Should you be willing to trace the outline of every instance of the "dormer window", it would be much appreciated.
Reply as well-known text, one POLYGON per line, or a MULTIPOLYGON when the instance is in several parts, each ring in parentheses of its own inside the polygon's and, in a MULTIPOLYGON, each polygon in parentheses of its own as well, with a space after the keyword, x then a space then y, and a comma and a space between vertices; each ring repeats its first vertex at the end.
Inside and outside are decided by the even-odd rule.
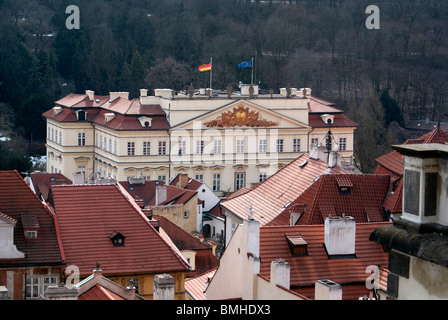
POLYGON ((146 116, 142 116, 138 118, 139 121, 142 127, 149 128, 151 127, 152 123, 152 118, 146 116))
POLYGON ((334 122, 334 115, 328 114, 324 114, 320 116, 323 122, 328 125, 332 125, 334 122))
POLYGON ((112 241, 114 247, 120 247, 124 246, 125 236, 118 232, 114 232, 110 237, 110 238, 112 241))
POLYGON ((291 254, 294 257, 308 256, 308 250, 307 252, 308 245, 307 241, 299 234, 285 234, 291 254))
POLYGON ((77 118, 77 120, 80 121, 84 121, 86 120, 86 116, 87 112, 84 110, 77 110, 75 111, 77 118))
POLYGON ((23 213, 25 214, 21 214, 21 218, 24 234, 26 240, 37 240, 38 238, 39 223, 37 217, 34 213, 23 213))
POLYGON ((343 175, 339 175, 335 178, 337 183, 338 189, 340 194, 347 195, 349 195, 353 186, 353 184, 349 178, 350 177, 346 177, 343 175))

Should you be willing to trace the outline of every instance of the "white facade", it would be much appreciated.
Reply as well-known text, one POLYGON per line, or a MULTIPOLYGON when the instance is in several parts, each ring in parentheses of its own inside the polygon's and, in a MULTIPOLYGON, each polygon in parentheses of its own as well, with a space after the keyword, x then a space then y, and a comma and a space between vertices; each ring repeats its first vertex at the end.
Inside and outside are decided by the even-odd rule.
MULTIPOLYGON (((56 107, 44 113, 47 123, 47 173, 60 172, 72 180, 74 172, 81 172, 86 182, 94 182, 101 178, 111 178, 122 181, 134 176, 143 176, 147 179, 168 181, 180 172, 192 177, 201 174, 204 182, 212 191, 221 196, 245 186, 250 188, 252 184, 261 182, 301 154, 309 152, 311 143, 324 144, 327 133, 327 115, 321 119, 322 128, 309 125, 311 90, 293 90, 294 94, 289 97, 283 92, 278 95, 258 95, 251 97, 238 92, 229 97, 225 94, 215 94, 211 97, 201 93, 190 96, 167 89, 157 89, 154 96, 147 96, 147 91, 142 89, 140 98, 128 101, 126 93, 116 92, 106 96, 95 96, 93 91, 87 90, 85 95, 72 94, 56 102, 56 107), (160 113, 155 116, 149 111, 155 105, 165 112, 162 116, 168 124, 164 127, 157 127, 155 118, 160 119, 160 113), (68 110, 77 115, 69 117, 68 110)), ((331 127, 335 147, 344 161, 351 162, 353 154, 353 135, 356 125, 345 125, 331 127)), ((343 114, 340 110, 330 107, 325 107, 327 111, 343 114)))

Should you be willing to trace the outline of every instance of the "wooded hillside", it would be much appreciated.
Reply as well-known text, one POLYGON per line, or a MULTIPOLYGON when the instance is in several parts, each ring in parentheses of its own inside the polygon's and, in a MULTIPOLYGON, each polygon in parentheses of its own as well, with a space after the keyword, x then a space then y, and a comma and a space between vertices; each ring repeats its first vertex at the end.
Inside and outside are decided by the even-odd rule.
POLYGON ((191 84, 196 88, 208 86, 208 73, 199 73, 197 67, 213 59, 213 88, 225 89, 230 83, 237 90, 239 81, 250 83, 250 69, 238 69, 238 63, 255 58, 255 80, 263 90, 276 90, 289 84, 293 87, 311 87, 313 95, 336 102, 360 127, 356 134, 357 158, 364 171, 371 171, 374 164, 372 157, 382 155, 396 139, 388 133, 388 124, 413 119, 447 120, 448 87, 448 0, 390 0, 386 1, 350 0, 269 1, 223 0, 1 0, 0 6, 0 131, 14 130, 24 137, 45 138, 45 123, 40 115, 53 106, 54 101, 70 92, 82 93, 88 88, 98 94, 106 94, 110 91, 129 91, 131 98, 136 97, 140 88, 168 87, 181 91, 191 84), (74 4, 80 9, 80 29, 66 29, 66 7, 74 4), (380 8, 380 29, 369 30, 365 23, 369 15, 365 10, 372 3, 380 8))

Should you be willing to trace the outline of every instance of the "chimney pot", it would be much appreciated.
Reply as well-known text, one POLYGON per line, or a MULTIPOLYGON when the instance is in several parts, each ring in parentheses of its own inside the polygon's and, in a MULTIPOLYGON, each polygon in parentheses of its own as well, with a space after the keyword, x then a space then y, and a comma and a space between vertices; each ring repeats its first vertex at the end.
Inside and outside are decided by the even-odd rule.
POLYGON ((272 261, 271 264, 271 272, 270 281, 277 285, 281 286, 287 289, 290 289, 290 265, 282 259, 277 259, 276 261, 272 261))
POLYGON ((325 219, 325 245, 328 255, 355 255, 355 249, 356 225, 355 218, 349 216, 345 216, 341 217, 329 217, 325 219))
POLYGON ((156 206, 160 204, 161 203, 165 202, 167 199, 167 188, 164 186, 158 186, 156 189, 156 206))

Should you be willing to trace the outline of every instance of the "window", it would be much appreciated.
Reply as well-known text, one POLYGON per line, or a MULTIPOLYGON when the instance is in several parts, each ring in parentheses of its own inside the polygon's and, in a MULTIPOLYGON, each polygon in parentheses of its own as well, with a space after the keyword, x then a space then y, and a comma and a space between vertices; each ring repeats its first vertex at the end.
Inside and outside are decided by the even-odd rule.
POLYGON ((111 235, 110 240, 111 238, 114 247, 123 247, 125 244, 125 236, 119 232, 115 232, 115 233, 111 235))
POLYGON ((100 145, 100 149, 103 149, 103 143, 102 136, 101 133, 99 137, 100 145))
POLYGON ((161 182, 164 184, 166 184, 166 176, 164 175, 159 175, 157 180, 163 181, 161 182))
POLYGON ((48 277, 44 277, 43 280, 43 292, 45 293, 48 286, 53 285, 57 285, 57 277, 55 276, 52 276, 48 277))
POLYGON ((267 140, 265 139, 261 140, 259 140, 259 153, 266 153, 267 151, 267 140))
POLYGON ((85 133, 78 133, 78 146, 85 146, 85 133))
POLYGON ((127 155, 130 156, 134 156, 135 154, 135 142, 128 142, 127 145, 127 155))
POLYGON ((195 177, 195 179, 201 182, 203 182, 203 174, 196 174, 195 177))
POLYGON ((95 136, 95 146, 98 147, 99 146, 98 133, 96 133, 95 136))
POLYGON ((220 140, 214 140, 214 154, 221 154, 222 152, 222 141, 220 140))
POLYGON ((51 128, 49 127, 46 129, 48 130, 47 135, 47 137, 50 141, 51 139, 51 128))
POLYGON ((25 238, 28 239, 37 239, 37 231, 33 230, 31 231, 26 231, 25 234, 25 238))
POLYGON ((293 139, 293 152, 300 152, 300 141, 301 143, 300 139, 293 139))
POLYGON ((158 154, 161 155, 165 155, 166 153, 166 141, 159 141, 158 146, 158 154))
POLYGON ((59 134, 59 144, 62 144, 62 131, 60 131, 59 134))
POLYGON ((311 138, 311 144, 313 144, 318 145, 318 138, 311 138))
POLYGON ((104 150, 107 151, 107 138, 108 137, 104 136, 104 150))
POLYGON ((112 152, 112 140, 113 139, 109 138, 109 144, 108 151, 111 152, 112 152))
POLYGON ((26 295, 24 295, 28 298, 35 298, 39 297, 40 291, 39 293, 39 289, 40 279, 38 278, 32 277, 34 278, 26 278, 26 295))
POLYGON ((200 140, 202 141, 196 141, 196 154, 203 154, 204 146, 204 141, 200 140))
POLYGON ((184 211, 183 214, 183 218, 185 218, 185 219, 189 217, 189 211, 184 211))
POLYGON ((340 138, 339 141, 339 151, 344 151, 348 150, 346 148, 346 138, 340 138))
POLYGON ((283 139, 278 139, 277 142, 277 151, 278 153, 283 152, 283 139))
POLYGON ((259 173, 259 181, 260 183, 266 180, 267 178, 267 173, 263 172, 259 173))
POLYGON ((150 155, 150 142, 148 141, 144 141, 143 144, 143 155, 147 156, 150 155))
POLYGON ((118 145, 117 144, 117 140, 114 140, 114 154, 117 154, 117 149, 118 145))
POLYGON ((51 141, 54 141, 54 128, 52 128, 51 131, 51 141))
POLYGON ((186 141, 179 141, 179 146, 178 155, 185 155, 186 153, 186 141))
POLYGON ((220 182, 220 174, 213 174, 212 187, 213 191, 217 191, 221 189, 220 182))
POLYGON ((235 176, 235 191, 245 186, 245 173, 236 173, 235 176))
POLYGON ((241 154, 244 153, 244 140, 237 140, 236 143, 236 152, 237 154, 241 154))

